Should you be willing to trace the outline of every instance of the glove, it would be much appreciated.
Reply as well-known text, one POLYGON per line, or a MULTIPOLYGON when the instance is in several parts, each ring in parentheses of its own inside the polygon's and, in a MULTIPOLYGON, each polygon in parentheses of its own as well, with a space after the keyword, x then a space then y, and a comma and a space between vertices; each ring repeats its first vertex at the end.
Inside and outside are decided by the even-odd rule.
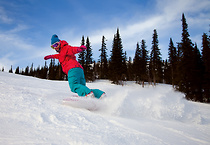
POLYGON ((54 58, 53 55, 47 55, 49 56, 45 56, 44 59, 46 60, 54 58))
POLYGON ((82 45, 77 49, 78 53, 79 53, 87 49, 86 46, 82 45))
POLYGON ((82 51, 86 50, 88 48, 86 46, 82 45, 81 44, 80 49, 82 49, 82 51))

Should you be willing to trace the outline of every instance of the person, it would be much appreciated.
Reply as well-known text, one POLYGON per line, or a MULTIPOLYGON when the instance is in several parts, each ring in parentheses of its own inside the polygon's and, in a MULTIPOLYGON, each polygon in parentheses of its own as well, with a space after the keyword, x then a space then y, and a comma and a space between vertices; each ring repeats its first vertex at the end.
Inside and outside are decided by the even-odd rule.
POLYGON ((44 58, 45 60, 50 59, 58 59, 62 67, 63 72, 68 75, 68 80, 71 91, 78 94, 78 96, 83 97, 90 97, 94 98, 94 97, 98 99, 103 98, 106 96, 105 92, 102 91, 98 89, 90 89, 86 86, 86 82, 84 74, 83 68, 80 63, 76 60, 76 58, 75 54, 79 53, 87 49, 86 46, 82 45, 79 47, 75 47, 71 46, 64 40, 60 40, 56 34, 54 34, 51 39, 51 47, 57 51, 58 53, 59 54, 49 55, 45 56, 44 58))

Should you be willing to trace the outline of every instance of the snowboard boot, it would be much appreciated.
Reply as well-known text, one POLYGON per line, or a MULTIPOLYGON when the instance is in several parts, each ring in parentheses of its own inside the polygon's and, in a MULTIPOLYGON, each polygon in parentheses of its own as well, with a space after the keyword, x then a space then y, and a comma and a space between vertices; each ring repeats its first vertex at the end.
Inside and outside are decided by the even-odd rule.
POLYGON ((85 97, 90 98, 95 98, 94 93, 91 91, 90 93, 85 96, 85 97))
POLYGON ((103 93, 99 99, 103 99, 107 97, 105 93, 103 93))

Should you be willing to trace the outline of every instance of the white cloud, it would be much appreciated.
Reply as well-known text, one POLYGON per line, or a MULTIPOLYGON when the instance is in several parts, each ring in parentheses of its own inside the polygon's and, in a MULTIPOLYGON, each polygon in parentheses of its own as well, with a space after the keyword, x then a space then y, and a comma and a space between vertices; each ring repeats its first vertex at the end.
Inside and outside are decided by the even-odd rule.
POLYGON ((12 33, 17 33, 22 31, 25 30, 29 29, 29 26, 22 24, 17 24, 17 26, 13 29, 9 30, 7 33, 11 34, 12 33))
POLYGON ((9 24, 12 22, 13 22, 13 20, 7 16, 7 14, 2 6, 1 8, 0 6, 0 22, 1 22, 9 24))
POLYGON ((9 50, 27 50, 32 49, 33 46, 29 44, 27 44, 23 39, 25 38, 21 38, 21 36, 20 35, 5 33, 0 33, 0 42, 2 47, 0 49, 8 48, 6 49, 9 50))
POLYGON ((208 0, 183 0, 185 1, 181 0, 172 1, 170 0, 157 0, 157 7, 158 11, 169 15, 170 16, 176 16, 178 14, 188 12, 199 12, 203 10, 207 10, 209 9, 210 1, 208 0))

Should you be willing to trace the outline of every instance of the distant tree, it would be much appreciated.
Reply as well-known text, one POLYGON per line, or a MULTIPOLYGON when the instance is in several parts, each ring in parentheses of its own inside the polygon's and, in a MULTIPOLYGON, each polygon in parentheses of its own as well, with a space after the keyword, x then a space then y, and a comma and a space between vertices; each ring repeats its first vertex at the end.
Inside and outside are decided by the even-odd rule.
POLYGON ((40 70, 40 66, 38 66, 35 71, 34 77, 35 76, 36 77, 41 78, 40 70))
MULTIPOLYGON (((182 76, 178 74, 181 74, 182 69, 181 66, 182 68, 181 64, 182 58, 182 53, 181 48, 182 46, 180 41, 178 44, 177 42, 177 58, 175 68, 176 66, 176 70, 175 73, 176 71, 174 78, 173 77, 174 81, 174 85, 175 84, 174 86, 178 91, 179 89, 178 90, 180 82, 182 76)), ((169 61, 170 63, 170 60, 169 61)))
POLYGON ((20 74, 19 65, 16 69, 15 74, 20 74))
POLYGON ((107 76, 108 71, 108 67, 107 54, 107 50, 105 40, 106 42, 105 38, 106 39, 103 35, 102 40, 102 44, 101 49, 98 50, 101 52, 101 53, 99 57, 100 67, 100 77, 98 78, 103 79, 107 79, 108 75, 107 76))
POLYGON ((56 72, 55 63, 55 59, 51 59, 51 61, 49 67, 49 72, 48 79, 51 80, 55 80, 56 72))
POLYGON ((126 79, 130 81, 134 80, 134 72, 132 59, 130 56, 128 62, 127 66, 127 70, 128 76, 127 75, 128 79, 126 79))
POLYGON ((125 58, 123 51, 122 41, 119 33, 119 29, 117 29, 117 32, 114 36, 112 48, 111 55, 110 59, 109 76, 112 82, 116 84, 120 84, 120 80, 121 81, 123 80, 121 79, 123 74, 123 62, 125 58))
POLYGON ((201 57, 201 54, 198 48, 197 49, 197 45, 195 42, 195 48, 194 46, 192 60, 193 61, 192 70, 191 74, 193 79, 192 80, 190 88, 191 98, 189 99, 196 101, 203 102, 202 92, 202 88, 203 72, 203 65, 201 57))
POLYGON ((10 68, 9 73, 13 73, 12 66, 11 64, 11 70, 10 68))
POLYGON ((93 62, 92 54, 93 56, 91 46, 90 44, 89 37, 87 37, 86 42, 86 48, 87 46, 85 61, 86 59, 85 63, 86 61, 85 65, 85 69, 86 67, 85 72, 85 76, 87 81, 93 81, 93 67, 91 66, 93 62))
POLYGON ((210 102, 210 40, 206 33, 205 32, 202 36, 202 58, 204 66, 203 81, 203 86, 202 84, 204 92, 203 94, 203 98, 205 102, 210 102))
POLYGON ((164 83, 169 84, 171 84, 172 81, 170 80, 172 79, 171 74, 171 69, 169 65, 167 58, 164 62, 163 60, 164 72, 164 76, 163 74, 164 82, 164 83))
POLYGON ((22 67, 20 74, 23 75, 24 75, 25 72, 24 71, 22 67))
POLYGON ((45 62, 45 66, 41 67, 40 73, 40 77, 43 79, 47 79, 48 72, 48 68, 46 60, 45 62))
POLYGON ((126 50, 123 56, 122 67, 122 76, 121 77, 122 81, 127 81, 128 72, 126 71, 128 71, 127 68, 127 55, 126 50))
POLYGON ((155 85, 157 83, 162 83, 163 78, 162 65, 161 55, 160 50, 158 44, 158 37, 156 29, 154 29, 153 39, 152 41, 152 45, 150 57, 150 72, 152 79, 155 85))
POLYGON ((56 73, 55 79, 58 80, 64 80, 65 79, 65 75, 62 71, 62 68, 59 62, 58 63, 55 67, 55 75, 56 73))
POLYGON ((148 68, 147 66, 149 58, 148 53, 148 51, 146 49, 146 44, 145 40, 142 40, 141 45, 141 55, 140 60, 141 66, 140 64, 141 68, 141 73, 142 85, 144 88, 144 82, 147 81, 148 81, 148 76, 149 78, 148 73, 148 68))
POLYGON ((140 83, 141 79, 140 77, 142 76, 140 76, 141 72, 141 65, 140 67, 141 63, 141 52, 140 47, 138 42, 137 42, 135 54, 133 62, 133 64, 135 79, 136 83, 140 83))
POLYGON ((178 72, 179 77, 178 84, 178 90, 185 93, 186 97, 186 99, 193 100, 191 99, 195 96, 192 95, 192 83, 193 79, 194 79, 192 74, 193 68, 193 48, 194 50, 193 45, 190 38, 188 37, 190 36, 188 32, 188 26, 184 14, 182 14, 182 38, 179 49, 180 61, 178 65, 179 72, 178 72))
MULTIPOLYGON (((78 61, 82 66, 85 70, 85 59, 86 51, 81 51, 83 52, 80 52, 78 57, 78 61)), ((85 41, 84 36, 82 36, 81 45, 85 45, 85 41)))
POLYGON ((25 68, 24 75, 28 76, 29 74, 29 66, 28 66, 25 68))
POLYGON ((176 47, 174 45, 172 38, 170 38, 170 41, 168 51, 168 72, 170 77, 171 75, 171 78, 168 78, 168 83, 173 85, 174 87, 175 83, 175 79, 177 72, 176 73, 177 67, 177 62, 178 56, 176 47))
POLYGON ((30 68, 29 75, 30 76, 34 76, 33 63, 32 64, 30 68))

